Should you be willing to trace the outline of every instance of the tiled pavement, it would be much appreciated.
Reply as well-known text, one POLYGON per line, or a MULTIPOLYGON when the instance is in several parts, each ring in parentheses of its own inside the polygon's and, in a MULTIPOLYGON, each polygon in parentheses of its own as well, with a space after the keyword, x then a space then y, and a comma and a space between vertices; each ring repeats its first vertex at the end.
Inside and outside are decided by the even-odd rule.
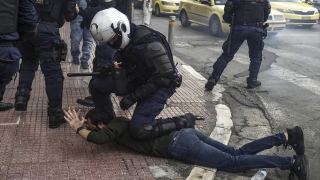
MULTIPOLYGON (((150 169, 157 166, 168 166, 169 162, 173 161, 179 165, 178 161, 146 156, 130 150, 120 145, 113 143, 102 145, 97 145, 89 143, 84 140, 71 129, 68 124, 64 124, 56 129, 48 129, 48 120, 46 112, 47 108, 47 99, 45 91, 43 75, 39 69, 33 82, 30 100, 26 112, 20 112, 13 109, 5 112, 0 112, 0 179, 6 179, 10 180, 23 179, 37 180, 48 179, 145 179, 155 179, 150 169)), ((180 115, 186 112, 191 112, 208 118, 214 116, 204 108, 206 101, 203 97, 208 97, 213 96, 211 92, 199 91, 199 84, 185 71, 181 70, 183 77, 183 83, 174 96, 168 100, 167 105, 164 110, 159 116, 164 117, 170 117, 180 115)), ((62 63, 63 72, 65 77, 63 95, 63 108, 74 106, 83 110, 82 113, 86 112, 88 108, 77 104, 75 100, 89 95, 87 86, 82 77, 66 77, 67 72, 83 72, 79 65, 75 65, 70 62, 70 54, 67 61, 62 63)), ((5 100, 13 103, 19 76, 17 79, 11 81, 4 96, 5 100)), ((116 114, 130 118, 133 108, 125 112, 120 110, 119 105, 120 97, 113 96, 112 100, 114 104, 116 114)), ((61 31, 61 35, 69 44, 69 24, 65 24, 61 31)), ((204 130, 208 127, 205 121, 196 121, 196 128, 204 130)), ((186 164, 181 164, 188 168, 193 166, 186 164)), ((90 63, 90 69, 85 71, 90 72, 92 67, 90 63)), ((184 179, 182 177, 173 179, 184 179)), ((179 65, 178 69, 183 69, 179 65)))

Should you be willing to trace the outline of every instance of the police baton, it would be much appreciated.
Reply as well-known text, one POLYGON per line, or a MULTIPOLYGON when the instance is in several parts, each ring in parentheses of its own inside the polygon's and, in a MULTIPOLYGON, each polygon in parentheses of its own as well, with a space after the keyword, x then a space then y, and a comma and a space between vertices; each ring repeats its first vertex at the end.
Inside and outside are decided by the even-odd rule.
POLYGON ((68 73, 67 75, 68 77, 83 76, 99 76, 100 74, 100 72, 94 72, 90 73, 68 73))
POLYGON ((231 45, 232 35, 234 23, 234 15, 232 15, 231 18, 230 31, 229 36, 229 40, 227 52, 229 54, 230 53, 230 49, 231 45))

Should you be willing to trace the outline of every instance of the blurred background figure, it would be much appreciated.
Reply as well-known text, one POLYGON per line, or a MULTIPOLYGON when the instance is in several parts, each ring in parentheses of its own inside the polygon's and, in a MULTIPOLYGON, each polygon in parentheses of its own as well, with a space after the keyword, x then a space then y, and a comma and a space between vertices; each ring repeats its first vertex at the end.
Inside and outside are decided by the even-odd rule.
MULTIPOLYGON (((81 24, 83 20, 82 16, 78 15, 76 19, 74 21, 70 22, 70 29, 71 49, 70 49, 72 57, 72 63, 75 64, 79 64, 81 61, 81 68, 84 69, 88 69, 89 67, 88 62, 90 58, 90 53, 92 48, 93 42, 93 40, 89 31, 85 28, 81 27, 81 24), (82 51, 80 51, 80 43, 82 40, 82 51), (80 60, 79 59, 81 52, 82 54, 80 60)), ((87 6, 87 2, 84 0, 77 0, 77 4, 79 8, 85 9, 87 6)))
POLYGON ((142 9, 143 11, 143 15, 142 24, 148 27, 150 27, 151 19, 152 10, 151 6, 152 0, 144 0, 143 3, 142 9))

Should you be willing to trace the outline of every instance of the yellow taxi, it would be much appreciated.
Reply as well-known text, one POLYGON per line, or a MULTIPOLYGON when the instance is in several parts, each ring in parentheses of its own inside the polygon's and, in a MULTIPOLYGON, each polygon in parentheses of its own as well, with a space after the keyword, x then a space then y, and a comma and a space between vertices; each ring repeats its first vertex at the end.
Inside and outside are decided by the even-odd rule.
POLYGON ((152 8, 156 16, 161 16, 162 14, 173 15, 177 15, 178 13, 179 4, 180 0, 152 0, 151 8, 152 8))
MULTIPOLYGON (((179 7, 179 19, 183 27, 189 27, 193 23, 194 23, 210 27, 211 34, 215 36, 219 36, 225 33, 230 33, 230 28, 228 23, 224 22, 222 17, 224 12, 224 6, 227 0, 181 0, 179 7)), ((284 15, 280 12, 276 10, 272 10, 270 14, 267 22, 269 25, 268 32, 271 33, 276 34, 280 31, 286 27, 286 21, 284 15)))
POLYGON ((309 28, 318 23, 319 15, 319 11, 314 7, 306 3, 302 2, 299 0, 270 0, 271 8, 276 9, 284 14, 285 18, 286 18, 287 24, 294 25, 301 25, 305 27, 309 28))

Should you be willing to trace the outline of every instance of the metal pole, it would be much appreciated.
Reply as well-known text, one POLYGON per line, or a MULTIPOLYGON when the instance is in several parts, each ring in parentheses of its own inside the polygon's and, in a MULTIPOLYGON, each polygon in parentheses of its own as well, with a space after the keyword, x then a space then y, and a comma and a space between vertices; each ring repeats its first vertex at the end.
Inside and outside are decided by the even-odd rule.
POLYGON ((131 14, 131 22, 133 22, 134 18, 134 3, 132 1, 132 7, 131 11, 132 9, 131 14))
POLYGON ((169 25, 168 38, 168 42, 170 46, 171 49, 175 48, 174 47, 174 35, 176 22, 175 21, 176 17, 174 16, 170 16, 169 19, 169 25))

